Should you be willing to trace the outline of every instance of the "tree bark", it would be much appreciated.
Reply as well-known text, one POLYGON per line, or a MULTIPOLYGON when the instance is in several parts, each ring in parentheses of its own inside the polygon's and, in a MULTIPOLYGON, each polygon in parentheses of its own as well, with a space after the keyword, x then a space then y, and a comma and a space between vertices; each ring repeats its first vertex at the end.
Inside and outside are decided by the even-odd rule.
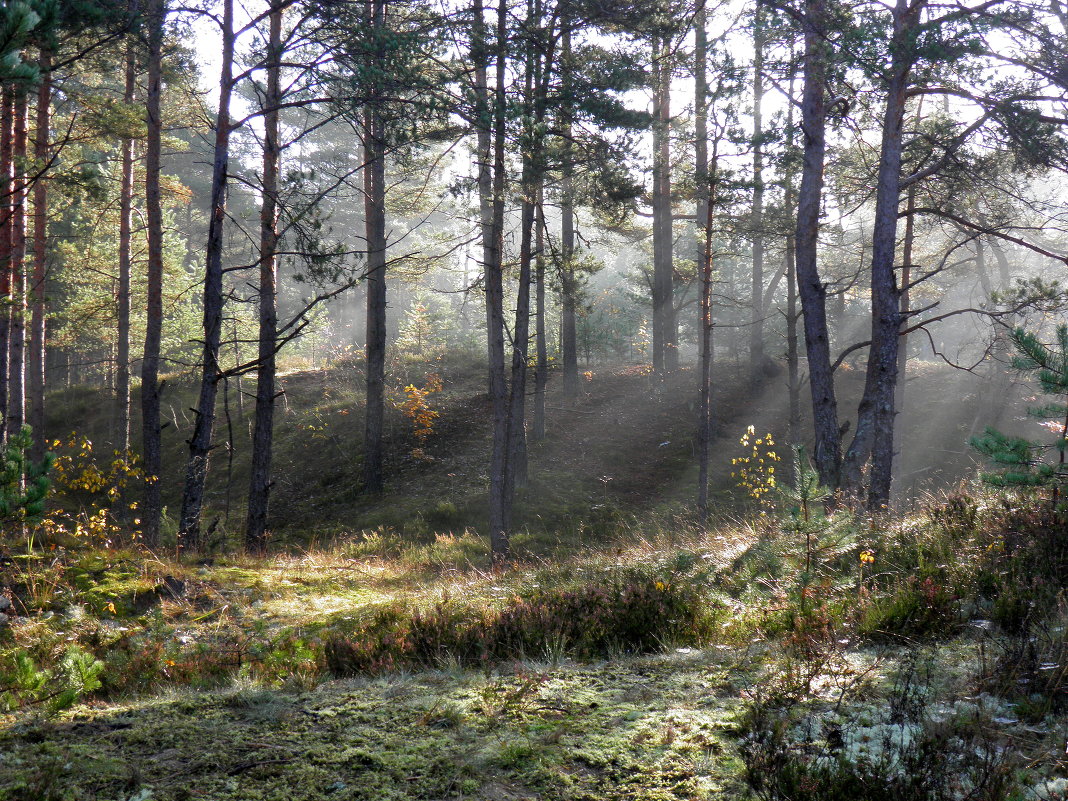
POLYGON ((266 81, 260 222, 259 283, 259 314, 257 384, 248 505, 245 536, 246 549, 260 553, 266 550, 266 541, 271 472, 276 371, 275 354, 277 343, 277 300, 276 275, 278 180, 280 167, 279 108, 282 98, 280 83, 282 51, 281 32, 284 1, 274 0, 269 16, 269 30, 266 81))
POLYGON ((564 397, 570 400, 577 398, 580 384, 579 380, 576 315, 578 286, 575 270, 575 224, 572 131, 572 123, 575 99, 573 95, 572 76, 571 21, 566 17, 562 23, 561 40, 561 127, 562 131, 561 222, 561 323, 560 339, 564 397))
POLYGON ((653 369, 661 377, 678 367, 677 334, 673 294, 673 259, 670 156, 670 85, 671 75, 669 49, 666 37, 657 36, 654 40, 652 73, 653 77, 653 176, 652 199, 653 229, 653 369))
POLYGON ((797 222, 795 238, 795 252, 798 292, 801 300, 815 435, 814 461, 822 483, 829 487, 838 487, 841 458, 840 435, 830 353, 826 306, 826 287, 820 276, 818 266, 818 246, 826 141, 826 82, 828 69, 827 16, 826 0, 806 0, 804 21, 805 52, 802 103, 803 165, 797 201, 797 222))
POLYGON ((27 185, 24 169, 27 153, 28 95, 24 89, 16 88, 13 124, 12 157, 14 165, 14 179, 12 189, 12 245, 11 254, 13 299, 12 308, 12 322, 10 331, 8 432, 17 433, 26 421, 25 407, 26 367, 25 361, 26 351, 27 282, 25 268, 26 240, 26 215, 27 185))
MULTIPOLYGON (((115 426, 115 444, 118 449, 125 450, 129 447, 130 429, 130 326, 132 212, 134 157, 134 139, 123 138, 121 150, 120 218, 118 263, 117 322, 117 362, 115 426)), ((136 72, 135 46, 132 40, 127 43, 125 71, 124 103, 131 106, 135 100, 136 72)))
POLYGON ((511 499, 507 490, 508 426, 509 415, 504 356, 503 264, 505 193, 505 135, 506 113, 505 81, 507 49, 507 1, 499 0, 497 21, 496 65, 493 122, 493 182, 492 251, 485 267, 487 304, 490 393, 493 417, 493 439, 490 469, 489 528, 492 558, 495 564, 504 563, 510 556, 509 532, 511 521, 511 499))
POLYGON ((895 274, 896 239, 902 158, 902 133, 912 60, 911 36, 924 3, 909 4, 906 0, 897 0, 893 13, 894 31, 886 90, 887 100, 882 132, 881 152, 876 191, 876 204, 872 236, 871 288, 872 326, 864 394, 859 405, 856 432, 843 464, 843 477, 846 490, 859 496, 861 489, 861 470, 870 453, 871 461, 867 500, 868 510, 879 511, 889 505, 893 462, 894 398, 897 378, 899 335, 901 325, 900 296, 895 274))
POLYGON ((29 421, 33 431, 31 456, 36 461, 43 460, 46 451, 45 424, 46 336, 46 320, 45 316, 47 263, 48 185, 43 172, 49 156, 50 119, 52 86, 51 53, 47 48, 42 48, 39 55, 40 83, 38 87, 34 142, 34 162, 38 173, 34 185, 33 221, 34 225, 32 282, 31 287, 32 304, 31 311, 28 362, 29 421))
MULTIPOLYGON (((796 231, 789 231, 786 236, 784 259, 787 285, 786 336, 787 351, 786 355, 788 391, 788 443, 793 446, 801 443, 801 409, 799 371, 798 326, 799 321, 796 261, 796 231)), ((795 172, 791 160, 784 176, 784 215, 788 221, 796 212, 795 172)), ((794 114, 794 77, 792 73, 789 82, 786 126, 787 136, 786 147, 791 156, 795 147, 794 114)), ((791 47, 791 64, 793 61, 793 47, 791 47)))
MULTIPOLYGON (((482 254, 481 264, 485 282, 489 280, 490 266, 493 262, 495 253, 492 145, 493 115, 489 102, 488 73, 489 53, 486 37, 483 0, 474 0, 472 7, 472 34, 471 57, 474 68, 474 81, 477 179, 480 217, 480 235, 482 254)), ((493 359, 494 355, 493 342, 487 340, 487 392, 492 396, 494 389, 493 359)), ((486 312, 487 332, 491 331, 492 317, 488 298, 489 289, 488 282, 485 286, 487 297, 486 312)))
POLYGON ((147 56, 145 175, 145 195, 147 230, 147 275, 146 328, 141 371, 142 442, 145 478, 143 501, 140 515, 142 535, 147 546, 159 546, 162 503, 160 480, 162 464, 160 396, 162 387, 159 378, 163 315, 162 291, 163 277, 163 224, 160 185, 161 159, 161 86, 163 33, 166 13, 166 0, 153 0, 146 10, 148 51, 147 56))
POLYGON ((764 184, 763 169, 764 157, 763 146, 762 105, 764 90, 763 78, 765 41, 760 0, 757 1, 754 20, 753 41, 755 55, 753 67, 753 161, 752 253, 750 342, 749 346, 750 368, 750 386, 754 388, 762 382, 765 370, 764 339, 764 324, 765 306, 763 301, 764 293, 764 184))
POLYGON ((697 435, 699 471, 697 493, 697 508, 699 519, 704 523, 708 518, 708 486, 711 434, 711 376, 713 357, 711 301, 712 267, 713 176, 710 172, 708 148, 708 109, 706 12, 703 7, 695 17, 695 179, 697 198, 695 216, 698 227, 698 262, 700 278, 699 321, 699 379, 697 435))
POLYGON ((9 359, 14 281, 12 269, 13 191, 14 184, 13 158, 14 91, 8 86, 2 90, 2 112, 0 116, 0 184, 0 292, 2 299, 0 310, 0 386, 0 443, 6 443, 8 431, 7 421, 9 401, 9 359))
MULTIPOLYGON (((367 244, 366 368, 366 405, 364 471, 364 487, 367 492, 377 494, 383 490, 383 447, 385 392, 386 311, 386 221, 385 198, 385 145, 383 124, 378 103, 379 89, 372 84, 364 113, 364 154, 365 233, 367 244)), ((373 36, 380 37, 384 34, 386 7, 386 0, 364 0, 367 23, 373 36)), ((373 62, 367 66, 372 73, 377 68, 373 62)), ((380 52, 381 44, 375 43, 376 53, 380 52)))
POLYGON ((222 48, 219 104, 216 123, 209 230, 206 256, 203 310, 203 325, 202 372, 193 433, 189 441, 189 449, 178 534, 187 548, 198 549, 203 545, 200 528, 206 480, 215 419, 215 407, 221 373, 219 363, 222 318, 224 303, 222 281, 223 234, 226 215, 226 192, 228 177, 230 135, 232 131, 229 111, 233 86, 233 62, 235 42, 233 0, 223 0, 222 48))
POLYGON ((544 233, 545 225, 543 200, 540 190, 535 219, 535 298, 536 302, 535 325, 535 336, 536 358, 534 405, 531 435, 534 441, 541 441, 545 436, 545 397, 548 378, 548 361, 546 335, 544 233))

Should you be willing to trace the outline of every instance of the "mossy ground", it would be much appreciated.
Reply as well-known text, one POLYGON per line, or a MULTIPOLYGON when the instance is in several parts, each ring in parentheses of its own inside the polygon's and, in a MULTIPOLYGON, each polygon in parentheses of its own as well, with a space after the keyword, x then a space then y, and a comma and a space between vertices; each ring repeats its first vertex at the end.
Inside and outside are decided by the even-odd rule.
POLYGON ((301 693, 249 686, 197 694, 183 692, 114 705, 80 709, 57 722, 24 722, 0 734, 0 798, 22 799, 127 799, 149 789, 154 799, 213 799, 293 801, 300 799, 577 799, 672 799, 743 798, 746 794, 731 736, 739 704, 729 678, 737 669, 716 649, 615 661, 599 665, 528 666, 491 673, 424 673, 351 681, 332 681, 301 693))

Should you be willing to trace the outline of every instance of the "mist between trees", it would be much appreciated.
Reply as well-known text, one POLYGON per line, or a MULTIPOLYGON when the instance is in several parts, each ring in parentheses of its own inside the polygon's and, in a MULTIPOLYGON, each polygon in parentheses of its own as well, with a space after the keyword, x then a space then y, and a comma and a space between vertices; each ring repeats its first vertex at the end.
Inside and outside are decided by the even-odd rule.
POLYGON ((902 439, 897 421, 914 405, 908 378, 934 364, 972 372, 981 397, 973 421, 946 417, 968 434, 997 418, 1009 386, 1010 332, 1020 325, 1042 337, 1064 313, 1067 62, 1064 10, 1057 1, 940 5, 920 0, 851 4, 828 0, 709 3, 599 0, 215 2, 179 6, 167 0, 14 0, 0 8, 0 224, 0 418, 6 435, 31 423, 36 460, 69 423, 47 413, 55 391, 82 384, 107 387, 108 446, 137 454, 144 476, 134 525, 148 545, 159 545, 167 498, 182 548, 204 547, 218 503, 207 487, 211 473, 248 462, 244 545, 262 552, 271 530, 272 453, 284 391, 279 373, 342 368, 365 398, 344 425, 362 428, 358 449, 334 455, 352 465, 350 490, 373 498, 391 485, 389 410, 413 420, 418 460, 435 433, 434 394, 448 388, 453 364, 477 362, 484 371, 487 501, 482 527, 496 560, 509 559, 515 496, 537 464, 527 455, 563 409, 578 409, 594 367, 642 374, 641 394, 692 393, 696 512, 707 518, 718 398, 742 382, 749 399, 784 395, 781 438, 806 446, 823 485, 875 513, 905 495, 895 470, 897 454, 924 455, 925 442, 902 439), (404 364, 426 364, 426 380, 400 382, 404 364), (859 370, 864 384, 842 396, 842 374, 859 370), (182 466, 163 433, 187 442, 182 466))

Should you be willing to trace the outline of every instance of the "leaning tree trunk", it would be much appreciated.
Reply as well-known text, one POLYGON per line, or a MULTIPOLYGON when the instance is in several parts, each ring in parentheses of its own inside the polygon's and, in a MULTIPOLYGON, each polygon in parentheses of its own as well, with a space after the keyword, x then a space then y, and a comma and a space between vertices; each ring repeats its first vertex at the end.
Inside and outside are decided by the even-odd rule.
POLYGON ((820 277, 818 266, 818 246, 826 140, 826 84, 828 68, 827 17, 826 0, 807 0, 803 23, 805 38, 804 82, 802 100, 803 165, 797 201, 797 222, 795 238, 795 258, 799 296, 801 300, 815 435, 814 461, 822 483, 830 487, 838 487, 841 457, 840 436, 830 352, 826 306, 826 288, 820 277))
POLYGON ((25 173, 28 133, 27 129, 28 107, 28 96, 24 90, 16 88, 13 128, 12 157, 14 164, 14 176, 12 196, 12 238, 11 261, 13 301, 12 306, 12 322, 10 331, 8 431, 16 434, 26 421, 25 406, 26 372, 25 355, 26 314, 27 308, 25 260, 26 248, 26 211, 27 185, 25 173))
POLYGON ((145 479, 143 501, 140 515, 142 536, 146 545, 153 547, 159 545, 162 502, 160 481, 162 464, 160 399, 161 387, 159 379, 163 314, 162 292, 163 278, 163 223, 160 184, 161 160, 161 86, 163 33, 166 11, 165 0, 154 0, 146 10, 148 50, 147 59, 145 173, 145 196, 147 227, 147 274, 146 327, 141 371, 142 442, 145 479))
MULTIPOLYGON (((132 205, 134 170, 134 139, 126 136, 122 143, 120 197, 120 219, 118 265, 117 320, 117 360, 116 381, 115 446, 123 451, 129 447, 130 427, 130 338, 131 282, 132 205)), ((135 45, 131 40, 127 45, 125 72, 124 101, 127 105, 132 105, 135 99, 136 77, 135 45)))
MULTIPOLYGON (((386 307, 386 260, 385 147, 383 123, 377 97, 379 91, 372 86, 364 114, 364 153, 365 234, 367 243, 366 370, 366 403, 364 461, 364 489, 370 493, 380 493, 384 487, 383 468, 384 455, 383 448, 385 396, 386 307)), ((365 5, 368 24, 373 36, 382 37, 385 26, 385 0, 367 0, 365 5)))
POLYGON ((178 534, 188 548, 197 549, 203 545, 200 526, 215 417, 215 407, 221 372, 219 364, 222 320, 224 304, 222 266, 231 127, 229 111, 233 87, 234 28, 233 0, 224 0, 219 104, 216 123, 209 230, 206 256, 203 310, 203 337, 201 383, 192 436, 189 441, 189 449, 178 534))
POLYGON ((263 166, 260 219, 259 286, 259 315, 257 385, 245 543, 248 550, 261 553, 266 550, 266 538, 269 495, 271 487, 271 467, 275 397, 277 326, 276 273, 278 184, 280 155, 279 122, 281 95, 280 81, 282 50, 281 36, 283 3, 276 0, 270 11, 264 120, 263 166))
POLYGON ((901 325, 900 296, 895 274, 896 238, 900 193, 902 153, 902 133, 912 60, 910 40, 923 4, 910 4, 905 0, 898 0, 893 12, 894 33, 876 191, 876 203, 872 237, 871 292, 872 314, 872 331, 863 397, 858 408, 857 429, 843 464, 844 488, 858 496, 861 490, 861 470, 870 452, 871 460, 867 504, 869 511, 879 511, 889 505, 893 463, 894 399, 897 378, 899 337, 901 325))
POLYGON ((42 47, 39 57, 40 82, 38 86, 34 146, 34 158, 37 174, 34 186, 33 220, 34 226, 33 268, 31 290, 32 300, 28 360, 29 421, 33 431, 32 457, 38 461, 44 458, 46 448, 45 431, 46 329, 45 307, 46 295, 48 200, 47 182, 44 176, 49 156, 50 117, 52 81, 50 50, 42 47))

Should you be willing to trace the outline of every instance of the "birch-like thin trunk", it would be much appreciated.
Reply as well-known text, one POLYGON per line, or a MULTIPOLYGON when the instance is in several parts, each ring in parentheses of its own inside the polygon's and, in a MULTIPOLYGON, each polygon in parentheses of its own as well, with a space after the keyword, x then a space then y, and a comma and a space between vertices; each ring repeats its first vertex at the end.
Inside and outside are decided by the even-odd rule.
MULTIPOLYGON (((134 158, 134 139, 124 137, 121 150, 120 215, 118 265, 117 322, 116 407, 115 412, 115 444, 118 449, 125 450, 129 447, 130 429, 130 337, 132 210, 134 158)), ((124 103, 131 106, 135 100, 136 77, 135 45, 131 40, 127 45, 125 69, 124 103)))
POLYGON ((40 82, 38 86, 34 141, 34 160, 37 176, 34 185, 33 220, 33 265, 30 291, 31 299, 30 327, 27 370, 29 405, 29 422, 33 430, 31 455, 35 461, 43 460, 46 449, 45 425, 46 337, 46 294, 48 227, 48 184, 43 173, 49 157, 49 142, 51 119, 51 99, 52 89, 51 52, 46 48, 42 48, 39 55, 40 82))
POLYGON ((653 364, 655 373, 661 377, 678 367, 677 332, 674 305, 673 244, 670 161, 670 85, 671 77, 669 48, 666 39, 658 36, 654 39, 652 72, 653 78, 653 185, 652 189, 653 239, 653 364))

